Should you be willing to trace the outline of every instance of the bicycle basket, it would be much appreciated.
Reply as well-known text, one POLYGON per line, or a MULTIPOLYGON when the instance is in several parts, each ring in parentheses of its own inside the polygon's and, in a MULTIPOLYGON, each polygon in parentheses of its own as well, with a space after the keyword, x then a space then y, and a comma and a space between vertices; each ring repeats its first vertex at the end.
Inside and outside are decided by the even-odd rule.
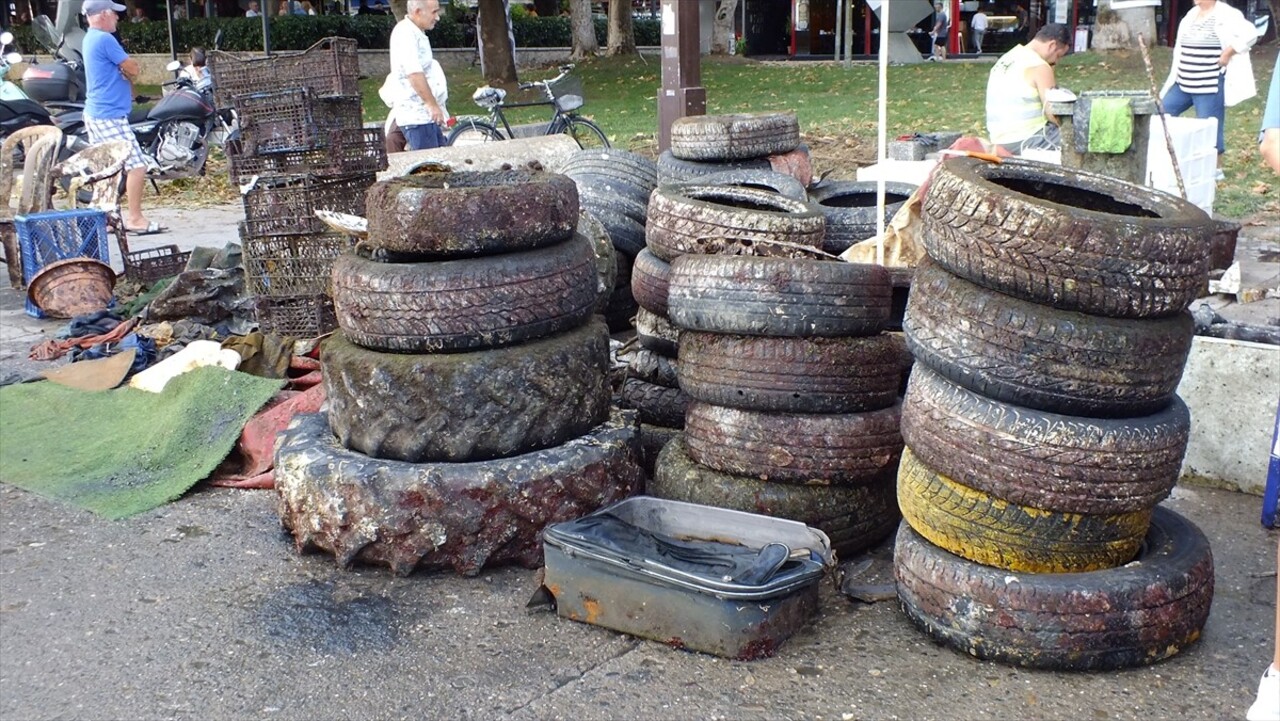
POLYGON ((584 102, 584 92, 581 77, 574 75, 568 75, 560 80, 553 83, 548 83, 547 87, 558 109, 562 112, 567 112, 575 110, 583 106, 584 102))
POLYGON ((506 91, 500 88, 496 88, 486 85, 477 89, 473 94, 472 99, 475 104, 485 109, 490 110, 501 105, 505 99, 506 91))

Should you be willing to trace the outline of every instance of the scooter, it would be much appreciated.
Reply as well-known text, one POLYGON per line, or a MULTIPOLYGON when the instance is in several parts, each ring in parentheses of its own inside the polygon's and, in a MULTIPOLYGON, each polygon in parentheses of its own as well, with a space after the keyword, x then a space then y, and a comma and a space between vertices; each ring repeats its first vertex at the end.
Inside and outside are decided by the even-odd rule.
POLYGON ((48 110, 39 103, 29 98, 22 88, 9 80, 8 75, 10 68, 24 59, 21 54, 11 51, 10 47, 14 39, 12 34, 6 31, 0 34, 0 138, 7 137, 12 133, 23 128, 41 125, 52 125, 53 121, 48 110))
MULTIPOLYGON (((54 58, 50 62, 32 62, 23 73, 22 80, 23 88, 29 97, 57 111, 62 108, 74 107, 84 103, 86 82, 81 49, 84 32, 78 25, 72 25, 65 33, 59 32, 46 15, 39 15, 32 23, 34 36, 54 58)), ((59 14, 66 3, 60 3, 59 14)))

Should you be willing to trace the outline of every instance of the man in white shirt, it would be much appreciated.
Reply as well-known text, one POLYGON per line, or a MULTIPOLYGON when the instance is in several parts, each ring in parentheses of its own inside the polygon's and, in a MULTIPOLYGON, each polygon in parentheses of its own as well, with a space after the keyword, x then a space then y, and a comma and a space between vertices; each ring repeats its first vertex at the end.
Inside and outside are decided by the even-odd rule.
POLYGON ((988 18, 984 11, 980 7, 972 17, 971 22, 972 41, 975 53, 980 54, 983 52, 983 42, 988 26, 988 18))
POLYGON ((445 144, 444 128, 448 117, 445 105, 448 96, 446 79, 439 63, 434 60, 430 43, 425 33, 435 27, 440 14, 439 0, 408 0, 406 15, 393 29, 390 38, 390 71, 384 87, 397 124, 405 136, 409 150, 417 150, 439 147, 445 144))

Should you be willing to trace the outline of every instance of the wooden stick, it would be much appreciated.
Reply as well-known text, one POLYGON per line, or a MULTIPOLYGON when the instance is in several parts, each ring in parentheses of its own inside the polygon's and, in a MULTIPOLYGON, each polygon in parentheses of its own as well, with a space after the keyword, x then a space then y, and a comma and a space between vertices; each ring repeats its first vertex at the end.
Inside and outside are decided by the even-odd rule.
POLYGON ((1187 200, 1188 196, 1169 131, 1167 120, 1161 99, 1155 81, 1152 65, 1143 34, 1137 33, 1137 39, 1146 70, 1153 98, 1160 116, 1167 148, 1179 190, 1182 198, 1187 200))

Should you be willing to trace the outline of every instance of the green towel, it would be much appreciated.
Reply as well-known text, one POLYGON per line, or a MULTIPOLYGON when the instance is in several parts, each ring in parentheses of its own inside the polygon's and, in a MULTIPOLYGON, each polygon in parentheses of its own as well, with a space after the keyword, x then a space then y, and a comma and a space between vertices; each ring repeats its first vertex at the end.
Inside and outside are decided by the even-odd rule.
POLYGON ((1092 98, 1089 123, 1088 151, 1094 153, 1123 153, 1130 147, 1133 135, 1133 117, 1130 98, 1092 98))

